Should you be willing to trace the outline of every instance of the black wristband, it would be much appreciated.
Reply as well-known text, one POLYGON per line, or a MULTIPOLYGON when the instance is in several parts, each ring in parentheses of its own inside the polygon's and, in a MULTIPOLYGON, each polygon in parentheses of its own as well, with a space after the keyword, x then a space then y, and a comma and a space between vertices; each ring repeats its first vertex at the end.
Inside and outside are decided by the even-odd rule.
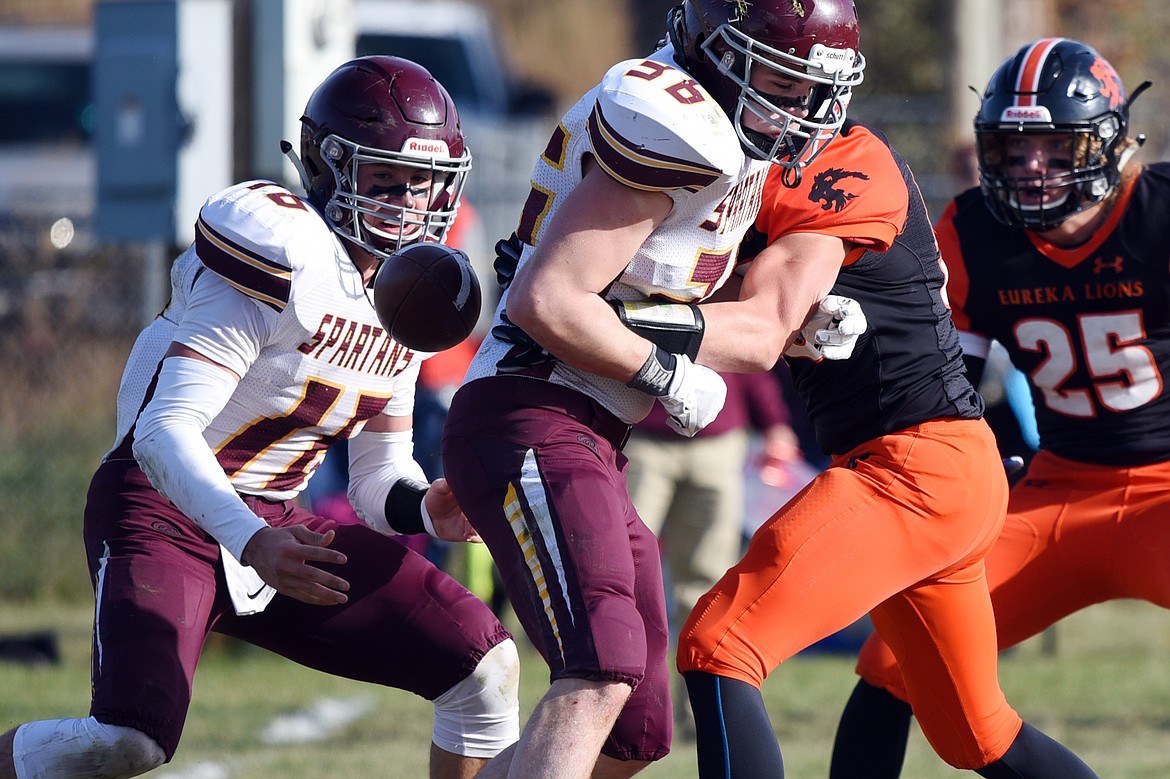
POLYGON ((395 482, 388 493, 385 504, 386 519, 390 528, 401 534, 421 534, 427 532, 422 519, 422 500, 429 486, 423 482, 404 477, 395 482))
POLYGON ((686 354, 693 362, 697 357, 705 331, 705 321, 700 306, 693 304, 664 304, 615 300, 610 302, 622 323, 629 329, 672 354, 686 354))
POLYGON ((627 382, 627 386, 653 396, 660 397, 666 395, 677 363, 675 355, 667 351, 660 346, 655 345, 647 360, 631 380, 627 382))

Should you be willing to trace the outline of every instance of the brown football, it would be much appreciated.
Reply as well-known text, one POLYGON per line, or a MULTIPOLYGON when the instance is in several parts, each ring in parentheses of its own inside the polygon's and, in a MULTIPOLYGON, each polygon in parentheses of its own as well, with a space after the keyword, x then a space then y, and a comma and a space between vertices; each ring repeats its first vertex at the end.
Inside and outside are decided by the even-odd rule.
POLYGON ((380 322, 395 341, 415 351, 436 352, 451 348, 464 340, 473 330, 478 320, 481 306, 481 292, 479 282, 467 255, 461 251, 439 243, 417 243, 402 248, 388 256, 377 271, 373 284, 373 304, 380 322))

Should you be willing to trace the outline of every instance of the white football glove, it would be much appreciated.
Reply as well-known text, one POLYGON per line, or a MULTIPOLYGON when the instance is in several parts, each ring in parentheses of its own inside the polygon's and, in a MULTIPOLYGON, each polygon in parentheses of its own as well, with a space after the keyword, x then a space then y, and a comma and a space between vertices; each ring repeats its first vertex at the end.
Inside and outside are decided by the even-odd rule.
POLYGON ((868 323, 859 303, 852 299, 836 295, 829 295, 820 302, 816 311, 802 329, 796 340, 785 352, 786 356, 807 358, 816 361, 823 359, 844 360, 850 357, 860 336, 867 330, 868 323))
POLYGON ((675 354, 676 362, 673 375, 666 394, 658 398, 668 413, 668 425, 682 436, 691 437, 715 419, 725 403, 727 391, 726 384, 719 374, 707 367, 695 364, 685 354, 675 354))

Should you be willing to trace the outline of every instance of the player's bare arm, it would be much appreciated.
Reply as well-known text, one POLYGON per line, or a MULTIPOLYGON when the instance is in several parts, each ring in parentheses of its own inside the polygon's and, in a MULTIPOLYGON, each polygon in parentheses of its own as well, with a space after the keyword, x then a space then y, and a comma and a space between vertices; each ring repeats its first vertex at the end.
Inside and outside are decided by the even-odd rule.
POLYGON ((578 368, 625 382, 638 371, 653 348, 650 343, 623 326, 601 293, 616 279, 648 237, 669 213, 673 202, 663 193, 638 190, 622 185, 596 166, 591 166, 584 178, 561 206, 531 259, 518 272, 509 292, 507 308, 509 318, 558 358, 578 368))
POLYGON ((703 304, 706 330, 697 362, 720 371, 745 372, 771 369, 817 309, 819 303, 829 292, 846 257, 850 245, 838 237, 813 233, 790 233, 777 239, 754 259, 740 283, 738 300, 703 304))

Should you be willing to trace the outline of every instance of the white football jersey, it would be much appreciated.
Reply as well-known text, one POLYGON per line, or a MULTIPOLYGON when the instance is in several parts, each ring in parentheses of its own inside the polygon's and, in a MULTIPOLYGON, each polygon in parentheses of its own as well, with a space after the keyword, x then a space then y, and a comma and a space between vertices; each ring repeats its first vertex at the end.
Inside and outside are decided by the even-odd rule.
POLYGON ((429 354, 416 353, 393 341, 380 325, 359 273, 339 240, 309 203, 270 181, 254 181, 236 185, 210 198, 199 212, 194 245, 176 259, 171 272, 172 298, 160 316, 140 334, 128 361, 119 391, 117 444, 107 456, 129 456, 134 422, 148 400, 161 359, 174 340, 235 371, 241 378, 228 403, 203 434, 236 490, 281 501, 299 494, 333 442, 354 436, 369 419, 383 412, 393 416, 412 415, 419 365, 429 354), (240 313, 225 327, 223 311, 240 313))
MULTIPOLYGON (((583 158, 591 155, 610 176, 631 187, 667 193, 675 203, 670 213, 644 243, 608 291, 608 300, 702 301, 725 283, 736 265, 739 243, 756 217, 769 163, 745 156, 730 120, 708 92, 674 62, 672 48, 668 45, 647 58, 619 62, 563 118, 533 170, 530 192, 516 232, 526 244, 520 266, 526 262, 561 203, 582 179, 583 158)), ((534 375, 587 393, 629 424, 646 415, 654 399, 621 383, 558 362, 534 375)), ((496 374, 499 361, 507 357, 514 345, 488 335, 470 367, 465 381, 496 374)), ((497 307, 495 324, 501 323, 508 299, 506 291, 497 307)))

